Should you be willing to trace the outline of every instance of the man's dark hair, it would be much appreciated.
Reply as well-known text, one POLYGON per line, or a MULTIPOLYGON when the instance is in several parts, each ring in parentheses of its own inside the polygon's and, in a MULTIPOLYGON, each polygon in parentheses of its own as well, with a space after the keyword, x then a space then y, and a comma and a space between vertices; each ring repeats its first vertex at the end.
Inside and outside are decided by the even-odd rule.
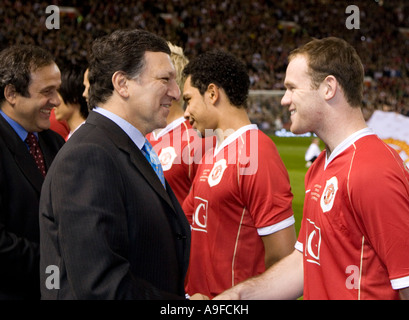
POLYGON ((191 76, 191 84, 203 95, 208 88, 209 84, 213 83, 217 86, 223 88, 232 105, 239 107, 245 107, 248 96, 250 82, 246 66, 245 64, 233 55, 227 52, 220 50, 214 50, 203 53, 194 59, 185 67, 183 72, 186 77, 191 76))
POLYGON ((88 76, 90 85, 89 94, 89 104, 91 109, 100 103, 104 103, 112 94, 113 90, 112 77, 115 72, 122 71, 131 78, 135 78, 142 72, 145 65, 145 52, 163 52, 170 55, 170 50, 166 41, 162 38, 145 30, 134 29, 132 30, 118 30, 110 34, 97 39, 93 42, 90 55, 89 72, 88 76))
POLYGON ((29 93, 28 89, 31 81, 31 73, 36 71, 38 69, 55 63, 52 55, 44 49, 40 47, 29 45, 15 45, 5 49, 0 52, 0 104, 5 100, 4 94, 4 90, 7 85, 13 85, 17 93, 25 97, 29 97, 29 93))
POLYGON ((62 66, 61 73, 61 85, 58 91, 63 99, 64 103, 69 104, 80 104, 80 112, 83 118, 87 118, 89 112, 88 107, 86 100, 82 95, 84 91, 85 87, 83 84, 83 76, 86 68, 81 66, 66 63, 62 66))

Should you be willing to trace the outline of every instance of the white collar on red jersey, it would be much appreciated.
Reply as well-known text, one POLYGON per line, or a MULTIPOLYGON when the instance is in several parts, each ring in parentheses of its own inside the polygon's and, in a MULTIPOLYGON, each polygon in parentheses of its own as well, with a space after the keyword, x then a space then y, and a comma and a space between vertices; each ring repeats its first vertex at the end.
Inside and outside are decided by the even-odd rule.
POLYGON ((152 138, 155 140, 157 140, 163 136, 176 128, 180 125, 185 121, 185 117, 181 117, 173 121, 165 127, 166 128, 156 130, 152 132, 152 138))
POLYGON ((249 130, 258 130, 258 128, 256 124, 251 124, 242 127, 230 134, 227 138, 223 140, 223 141, 219 146, 219 142, 217 140, 216 146, 214 150, 214 156, 215 156, 224 148, 229 144, 236 140, 239 137, 245 132, 249 130))
POLYGON ((369 135, 375 135, 374 131, 370 128, 367 127, 356 132, 351 135, 342 142, 334 149, 329 158, 327 156, 326 159, 324 169, 325 170, 332 160, 352 145, 353 143, 362 138, 369 135))

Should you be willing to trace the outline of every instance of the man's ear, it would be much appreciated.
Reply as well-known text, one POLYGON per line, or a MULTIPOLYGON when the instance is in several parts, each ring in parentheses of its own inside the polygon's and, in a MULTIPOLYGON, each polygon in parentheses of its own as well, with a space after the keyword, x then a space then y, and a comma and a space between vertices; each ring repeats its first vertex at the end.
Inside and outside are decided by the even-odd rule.
POLYGON ((4 96, 6 100, 7 100, 10 105, 14 105, 16 103, 17 93, 14 85, 10 84, 7 84, 4 90, 4 96))
POLYGON ((120 96, 124 98, 128 98, 129 97, 128 84, 128 79, 123 71, 117 71, 113 74, 112 79, 112 81, 114 89, 120 96))
POLYGON ((220 91, 218 87, 215 84, 211 83, 210 83, 205 94, 209 96, 208 97, 210 101, 212 104, 216 104, 217 100, 219 99, 220 91))
POLYGON ((325 100, 328 101, 332 99, 335 95, 337 93, 338 87, 338 82, 334 76, 330 75, 326 77, 323 82, 323 88, 324 92, 323 92, 325 100))

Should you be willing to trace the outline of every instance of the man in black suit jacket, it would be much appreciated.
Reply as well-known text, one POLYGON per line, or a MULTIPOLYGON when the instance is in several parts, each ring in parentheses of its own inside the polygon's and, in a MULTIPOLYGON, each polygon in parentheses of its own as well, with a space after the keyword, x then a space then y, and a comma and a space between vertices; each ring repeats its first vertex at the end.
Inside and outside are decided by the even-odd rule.
POLYGON ((38 216, 40 192, 44 178, 29 151, 29 147, 24 141, 30 131, 36 135, 44 158, 46 171, 64 142, 62 137, 48 129, 50 125, 49 117, 51 109, 60 103, 57 90, 61 82, 60 72, 51 55, 40 48, 29 46, 14 46, 3 50, 0 54, 0 232, 0 299, 40 299, 39 272, 39 235, 38 216))
POLYGON ((145 141, 145 135, 155 129, 166 126, 166 120, 172 100, 179 99, 180 93, 175 80, 175 70, 170 59, 170 50, 164 40, 148 32, 139 30, 125 31, 120 30, 94 41, 89 66, 89 103, 94 107, 86 121, 67 142, 55 159, 44 183, 40 205, 41 257, 40 270, 42 299, 184 299, 184 278, 187 270, 190 245, 190 229, 184 214, 168 183, 164 186, 141 151, 145 141))

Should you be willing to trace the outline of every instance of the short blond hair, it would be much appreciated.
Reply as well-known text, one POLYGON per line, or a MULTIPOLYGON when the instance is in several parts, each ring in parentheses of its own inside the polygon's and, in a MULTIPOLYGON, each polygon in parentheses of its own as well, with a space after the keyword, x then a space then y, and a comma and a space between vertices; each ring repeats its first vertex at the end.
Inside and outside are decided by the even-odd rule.
POLYGON ((189 62, 188 58, 185 56, 182 48, 173 44, 170 42, 168 42, 168 45, 171 51, 171 55, 170 56, 173 64, 174 64, 176 71, 176 81, 181 91, 181 93, 183 93, 183 89, 184 83, 186 79, 182 72, 184 68, 189 62))

